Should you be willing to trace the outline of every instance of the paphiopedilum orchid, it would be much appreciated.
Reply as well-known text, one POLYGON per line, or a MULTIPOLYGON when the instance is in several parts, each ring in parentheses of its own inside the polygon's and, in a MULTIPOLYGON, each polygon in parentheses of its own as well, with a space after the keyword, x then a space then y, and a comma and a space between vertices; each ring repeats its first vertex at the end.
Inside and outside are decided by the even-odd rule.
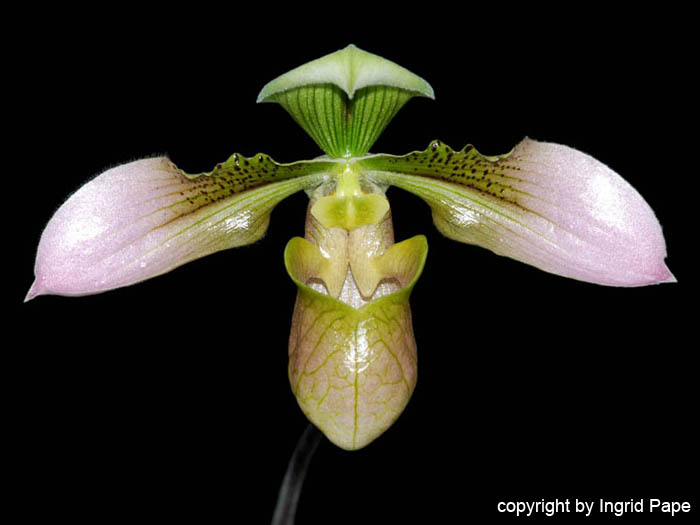
POLYGON ((416 383, 417 354, 408 299, 425 263, 428 242, 420 235, 395 244, 387 188, 394 185, 421 197, 431 208, 436 227, 449 238, 479 246, 561 276, 610 286, 639 286, 674 281, 665 264, 666 248, 660 225, 644 199, 618 174, 588 155, 565 146, 525 139, 504 156, 483 156, 471 145, 456 151, 436 139, 424 150, 401 155, 370 154, 370 148, 399 109, 414 96, 434 97, 429 83, 398 65, 350 45, 344 49, 298 67, 265 85, 257 102, 277 102, 285 108, 326 154, 316 159, 282 164, 261 153, 250 157, 235 154, 208 173, 189 175, 165 157, 144 159, 110 169, 84 185, 61 206, 46 227, 39 244, 33 284, 26 299, 44 294, 87 295, 129 285, 163 274, 187 262, 221 250, 253 243, 265 234, 272 209, 283 199, 303 189, 309 196, 304 238, 292 238, 284 253, 285 266, 298 288, 289 344, 289 378, 294 395, 306 416, 335 444, 350 451, 364 447, 388 429, 406 407, 416 383))

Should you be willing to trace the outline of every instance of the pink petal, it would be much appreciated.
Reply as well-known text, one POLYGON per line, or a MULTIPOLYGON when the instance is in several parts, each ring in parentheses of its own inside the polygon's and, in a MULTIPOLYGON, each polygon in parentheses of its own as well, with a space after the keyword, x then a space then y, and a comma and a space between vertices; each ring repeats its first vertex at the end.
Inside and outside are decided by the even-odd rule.
POLYGON ((432 208, 435 224, 443 234, 458 241, 478 245, 552 273, 593 283, 617 286, 637 286, 676 281, 665 264, 666 246, 660 225, 651 208, 635 189, 615 172, 589 155, 566 146, 525 139, 508 155, 497 158, 481 156, 469 146, 458 153, 438 143, 427 151, 400 157, 369 158, 365 164, 379 170, 372 175, 377 180, 400 187, 424 198, 432 208))
POLYGON ((531 253, 528 244, 517 242, 503 250, 509 255, 556 274, 605 285, 636 286, 676 281, 664 263, 667 252, 661 226, 650 206, 632 186, 614 171, 593 157, 569 147, 526 139, 518 145, 505 163, 521 169, 516 175, 520 180, 512 185, 523 192, 518 198, 518 203, 535 214, 524 224, 525 236, 540 235, 544 244, 531 253))
POLYGON ((135 283, 159 275, 187 262, 217 251, 253 242, 262 236, 267 227, 270 211, 280 200, 303 187, 305 177, 280 181, 237 193, 225 186, 231 181, 224 176, 188 178, 167 158, 151 158, 136 161, 110 169, 84 185, 63 204, 49 222, 40 240, 35 267, 36 279, 27 296, 26 301, 40 294, 79 295, 92 294, 135 283))

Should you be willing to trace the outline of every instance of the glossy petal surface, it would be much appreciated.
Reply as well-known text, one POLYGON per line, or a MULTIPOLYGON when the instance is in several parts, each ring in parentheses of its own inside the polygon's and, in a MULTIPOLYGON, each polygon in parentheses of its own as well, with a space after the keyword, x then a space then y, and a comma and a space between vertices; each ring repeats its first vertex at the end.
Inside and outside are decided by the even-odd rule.
POLYGON ((664 263, 666 248, 660 225, 650 207, 634 188, 615 172, 589 155, 566 146, 524 139, 511 153, 498 157, 483 157, 471 145, 458 152, 436 141, 426 151, 400 156, 379 155, 362 160, 363 167, 375 171, 370 175, 381 183, 394 185, 420 196, 431 206, 435 225, 445 236, 459 241, 478 245, 552 273, 594 283, 617 286, 636 286, 675 281, 664 263))
POLYGON ((406 406, 416 384, 416 348, 408 299, 425 261, 428 246, 422 235, 394 245, 390 218, 377 225, 362 226, 350 233, 339 228, 325 229, 308 213, 307 239, 293 238, 285 251, 285 264, 298 289, 289 347, 289 379, 298 403, 308 418, 335 444, 345 449, 354 450, 364 447, 390 427, 406 406))
POLYGON ((209 174, 187 176, 166 158, 144 159, 110 169, 84 185, 63 204, 51 219, 41 237, 35 267, 36 280, 28 295, 28 299, 40 294, 86 295, 128 285, 159 275, 187 262, 220 250, 252 243, 261 237, 267 229, 271 210, 282 199, 317 182, 325 164, 312 162, 281 166, 262 154, 249 159, 235 155, 209 174))

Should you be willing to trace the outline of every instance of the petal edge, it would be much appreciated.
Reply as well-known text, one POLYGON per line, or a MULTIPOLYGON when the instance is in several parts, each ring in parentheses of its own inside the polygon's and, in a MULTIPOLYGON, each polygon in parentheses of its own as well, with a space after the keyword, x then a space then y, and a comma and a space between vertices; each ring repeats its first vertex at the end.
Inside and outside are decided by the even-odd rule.
POLYGON ((665 264, 666 248, 660 224, 650 207, 634 188, 615 172, 589 155, 566 146, 525 139, 511 153, 498 157, 485 157, 469 146, 458 152, 436 141, 424 152, 417 152, 401 157, 383 155, 362 160, 365 167, 375 171, 370 175, 380 182, 397 186, 420 196, 431 206, 436 227, 449 238, 484 247, 498 254, 512 258, 555 274, 584 281, 613 286, 638 286, 675 281, 665 264))
MULTIPOLYGON (((300 164, 280 165, 261 155, 255 160, 241 159, 241 163, 248 162, 247 174, 234 170, 240 158, 233 156, 234 167, 229 172, 227 163, 220 165, 213 173, 189 177, 165 157, 143 159, 112 168, 86 183, 63 204, 49 221, 40 239, 35 266, 36 279, 25 300, 44 294, 76 296, 93 294, 136 283, 167 272, 187 262, 218 251, 255 242, 266 232, 271 211, 278 202, 295 192, 314 184, 322 174, 305 172, 298 175, 300 164)), ((323 170, 323 165, 311 166, 310 171, 323 170)))

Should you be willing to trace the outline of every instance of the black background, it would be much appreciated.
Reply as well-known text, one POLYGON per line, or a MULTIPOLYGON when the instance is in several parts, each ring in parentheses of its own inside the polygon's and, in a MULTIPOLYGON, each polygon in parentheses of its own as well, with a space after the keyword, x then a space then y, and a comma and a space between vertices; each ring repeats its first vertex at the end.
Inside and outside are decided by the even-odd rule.
MULTIPOLYGON (((570 145, 595 156, 629 180, 651 205, 665 230, 670 268, 680 283, 633 289, 608 288, 567 280, 441 237, 432 226, 429 210, 417 197, 389 189, 397 241, 422 232, 429 238, 428 262, 411 300, 420 363, 418 386, 405 412, 391 429, 365 449, 350 454, 323 441, 312 463, 299 508, 298 523, 515 522, 525 519, 496 513, 498 501, 655 498, 691 501, 697 517, 697 387, 695 307, 687 303, 692 279, 685 229, 697 168, 684 144, 695 109, 688 74, 689 36, 680 27, 687 13, 629 13, 618 19, 605 10, 460 12, 436 3, 384 18, 358 5, 312 17, 311 5, 297 18, 265 4, 227 13, 164 10, 156 14, 125 8, 97 13, 43 13, 36 35, 42 44, 16 78, 30 100, 17 135, 33 152, 14 180, 29 173, 31 205, 24 203, 10 294, 20 345, 11 346, 19 364, 10 368, 11 431, 19 443, 9 453, 21 466, 14 482, 27 520, 45 513, 91 523, 120 519, 177 519, 198 523, 269 523, 287 461, 306 422, 287 385, 287 339, 296 289, 283 268, 282 251, 291 236, 302 235, 306 195, 296 194, 275 208, 268 234, 255 245, 213 255, 136 286, 84 298, 42 297, 20 304, 31 283, 35 249, 46 221, 71 192, 107 167, 155 154, 166 154, 188 172, 206 171, 235 151, 247 155, 263 152, 282 162, 316 157, 321 151, 278 105, 254 103, 264 83, 296 66, 352 43, 401 64, 431 82, 437 100, 415 99, 406 105, 375 144, 374 152, 402 153, 423 148, 435 137, 457 149, 471 142, 485 155, 508 152, 523 136, 570 145)), ((556 522, 585 521, 569 514, 556 522)))

